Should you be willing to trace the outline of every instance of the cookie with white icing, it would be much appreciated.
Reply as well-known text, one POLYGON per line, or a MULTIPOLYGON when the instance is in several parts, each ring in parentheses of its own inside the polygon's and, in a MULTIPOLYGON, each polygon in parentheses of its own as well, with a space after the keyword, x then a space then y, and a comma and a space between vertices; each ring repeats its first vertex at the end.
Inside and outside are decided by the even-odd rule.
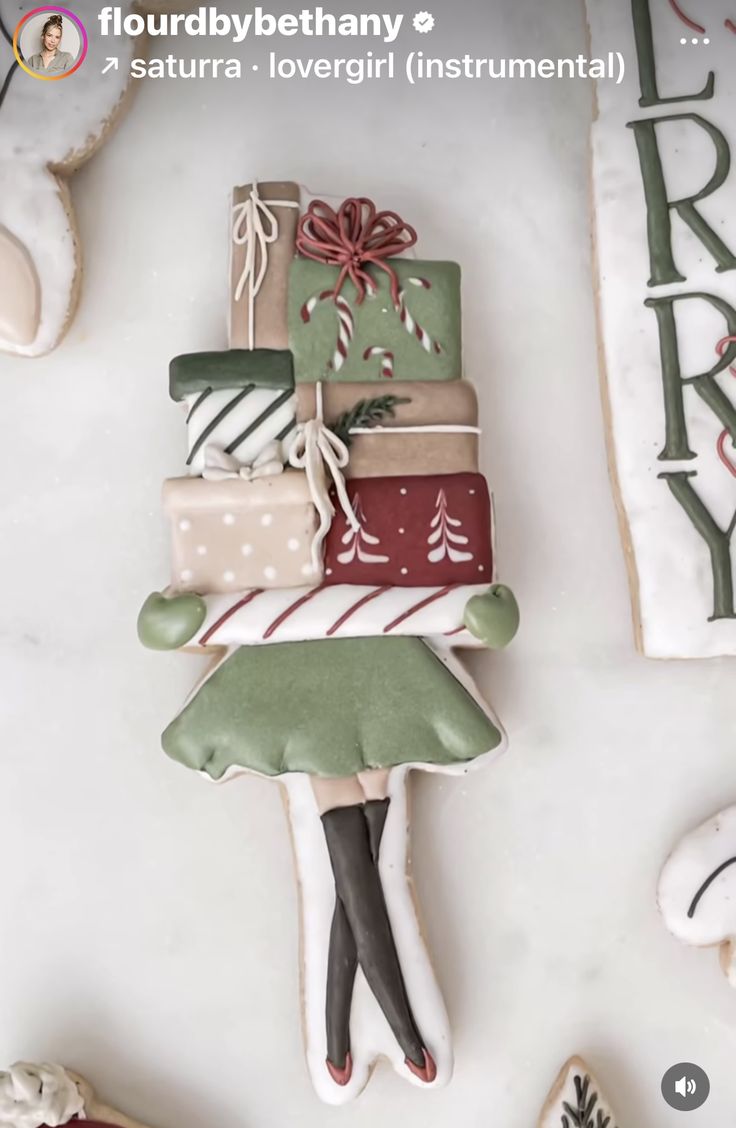
POLYGON ((730 984, 736 987, 736 805, 718 813, 684 836, 668 858, 660 876, 658 887, 658 904, 668 930, 680 941, 696 947, 719 947, 721 967, 730 984))
POLYGON ((550 1093, 539 1120, 538 1128, 616 1128, 616 1123, 612 1109, 598 1081, 582 1059, 574 1057, 564 1065, 550 1093))
POLYGON ((618 52, 622 73, 597 83, 597 117, 593 131, 593 179, 604 395, 610 460, 630 576, 638 647, 646 656, 660 659, 736 655, 736 185, 729 171, 736 143, 736 8, 726 0, 706 0, 678 5, 672 0, 586 0, 593 56, 604 59, 618 52))
POLYGON ((59 1128, 64 1125, 81 1123, 90 1128, 144 1128, 144 1126, 100 1101, 87 1081, 80 1076, 57 1064, 17 1062, 6 1071, 0 1071, 0 1128, 59 1128))
POLYGON ((218 783, 251 773, 279 781, 286 794, 301 896, 303 1001, 307 1059, 315 1090, 328 1103, 342 1104, 361 1093, 379 1057, 416 1086, 440 1086, 452 1076, 453 1058, 448 1020, 420 929, 408 874, 407 776, 411 769, 464 775, 504 749, 504 731, 451 650, 473 640, 499 649, 511 641, 519 622, 512 591, 495 581, 492 508, 486 481, 477 471, 477 408, 473 390, 460 379, 459 267, 421 262, 423 303, 403 292, 407 278, 394 261, 417 236, 400 217, 356 196, 336 209, 314 201, 299 219, 299 187, 287 181, 237 188, 232 199, 230 349, 174 358, 170 372, 171 397, 187 406, 189 476, 165 483, 165 507, 172 526, 172 588, 147 598, 139 616, 140 640, 151 649, 218 648, 218 659, 163 734, 163 747, 173 759, 218 783), (305 386, 295 394, 295 348, 305 386), (342 362, 357 348, 353 369, 342 362))
MULTIPOLYGON (((81 287, 81 247, 66 180, 103 144, 123 112, 131 92, 130 60, 144 49, 144 42, 128 37, 112 40, 101 37, 98 21, 99 7, 90 0, 78 0, 74 7, 88 34, 88 52, 80 68, 61 81, 41 81, 22 71, 14 56, 12 44, 14 30, 29 8, 18 0, 0 0, 0 350, 28 357, 41 356, 55 347, 66 332, 75 311, 81 287), (114 54, 119 58, 119 66, 104 73, 106 56, 114 54)), ((153 12, 166 10, 171 6, 158 0, 149 0, 142 7, 153 12)))

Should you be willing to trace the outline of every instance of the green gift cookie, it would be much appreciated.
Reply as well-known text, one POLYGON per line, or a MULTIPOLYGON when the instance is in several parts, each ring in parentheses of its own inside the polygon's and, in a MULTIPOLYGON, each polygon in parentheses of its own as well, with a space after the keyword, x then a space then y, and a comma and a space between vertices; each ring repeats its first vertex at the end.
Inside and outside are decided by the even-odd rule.
POLYGON ((385 260, 398 279, 397 301, 392 295, 390 277, 386 270, 369 264, 364 269, 377 285, 374 291, 368 288, 361 303, 355 284, 347 277, 337 297, 334 293, 340 269, 305 258, 296 258, 291 266, 289 284, 289 337, 297 383, 333 380, 348 381, 378 380, 392 377, 398 380, 445 381, 459 379, 462 373, 461 334, 460 266, 451 262, 391 259, 385 260))

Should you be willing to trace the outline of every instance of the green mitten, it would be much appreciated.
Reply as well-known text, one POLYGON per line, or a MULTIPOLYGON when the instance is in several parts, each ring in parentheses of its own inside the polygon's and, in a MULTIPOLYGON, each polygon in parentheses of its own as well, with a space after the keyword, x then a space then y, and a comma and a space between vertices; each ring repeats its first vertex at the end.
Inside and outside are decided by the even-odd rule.
POLYGON ((203 599, 195 594, 182 594, 169 597, 155 591, 145 600, 138 617, 138 635, 141 642, 146 648, 156 650, 175 650, 185 645, 197 632, 204 622, 206 615, 206 605, 203 599))
POLYGON ((495 584, 484 594, 471 597, 465 607, 464 616, 464 624, 471 634, 491 649, 501 649, 510 643, 518 630, 520 615, 517 602, 511 589, 501 584, 495 584))

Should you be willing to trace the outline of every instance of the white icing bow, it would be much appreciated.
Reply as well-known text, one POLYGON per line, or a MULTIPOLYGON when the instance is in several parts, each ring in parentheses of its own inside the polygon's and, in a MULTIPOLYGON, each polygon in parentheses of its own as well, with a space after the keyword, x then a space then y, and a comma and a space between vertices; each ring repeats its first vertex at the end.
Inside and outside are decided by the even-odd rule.
POLYGON ((342 470, 349 463, 349 453, 346 444, 324 424, 322 386, 319 381, 316 385, 316 418, 299 425, 289 453, 289 463, 296 468, 305 470, 311 496, 320 518, 320 524, 312 542, 311 555, 313 568, 317 573, 321 566, 321 547, 330 527, 335 510, 329 495, 331 477, 342 510, 349 525, 356 533, 361 527, 349 499, 342 470))
POLYGON ((268 247, 279 239, 279 230, 277 218, 271 209, 276 207, 299 208, 299 202, 292 200, 262 200, 258 190, 258 184, 254 181, 248 199, 233 206, 233 227, 232 236, 234 244, 245 247, 245 261, 243 271, 236 287, 234 297, 236 302, 241 299, 247 286, 248 291, 248 318, 249 348, 253 349, 255 345, 255 301, 261 289, 268 267, 268 247))
POLYGON ((50 1064, 35 1065, 21 1062, 11 1066, 8 1072, 0 1072, 0 1125, 10 1128, 57 1128, 84 1112, 83 1099, 75 1083, 61 1066, 50 1064))
POLYGON ((248 481, 283 473, 282 447, 276 440, 267 444, 251 464, 242 464, 234 457, 215 444, 207 444, 204 455, 204 467, 202 477, 210 481, 222 481, 230 479, 242 479, 248 481))

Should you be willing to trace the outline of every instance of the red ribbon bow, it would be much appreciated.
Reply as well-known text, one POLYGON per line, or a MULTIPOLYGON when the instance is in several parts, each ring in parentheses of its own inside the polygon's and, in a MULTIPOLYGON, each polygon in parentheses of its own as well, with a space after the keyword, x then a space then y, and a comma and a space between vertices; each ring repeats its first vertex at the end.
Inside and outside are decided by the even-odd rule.
POLYGON ((300 221, 296 243, 301 254, 315 261, 341 268, 333 293, 335 297, 339 295, 346 278, 350 278, 357 290, 356 304, 361 304, 365 297, 367 287, 374 291, 377 284, 366 269, 371 264, 382 269, 389 276, 392 298, 396 306, 399 301, 399 281, 395 271, 386 260, 413 246, 417 240, 417 232, 393 211, 377 211, 374 203, 368 198, 347 198, 336 213, 326 202, 318 200, 312 202, 300 221))

